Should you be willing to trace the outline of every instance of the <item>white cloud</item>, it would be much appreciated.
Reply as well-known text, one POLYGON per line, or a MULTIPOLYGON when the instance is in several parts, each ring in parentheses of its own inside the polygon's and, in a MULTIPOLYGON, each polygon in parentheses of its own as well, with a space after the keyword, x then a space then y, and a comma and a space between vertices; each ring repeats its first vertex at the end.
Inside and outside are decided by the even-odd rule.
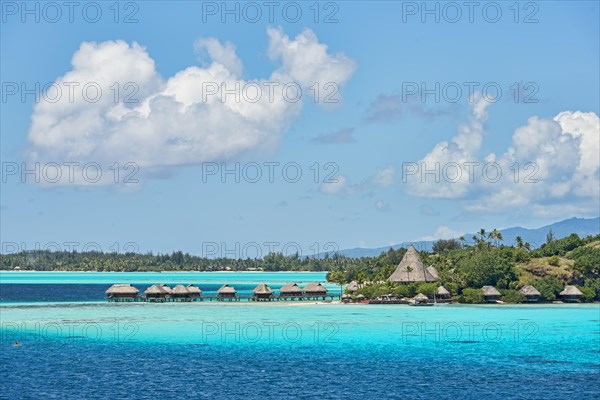
MULTIPOLYGON (((64 95, 56 102, 41 101, 34 107, 25 158, 30 162, 96 162, 107 167, 116 162, 134 162, 140 167, 140 174, 167 167, 230 159, 248 152, 269 151, 277 145, 281 135, 302 110, 302 100, 290 103, 280 93, 270 97, 267 84, 281 84, 296 81, 305 89, 314 79, 331 81, 342 86, 350 77, 355 67, 355 62, 341 54, 330 55, 311 30, 305 30, 292 40, 279 29, 268 29, 270 55, 275 60, 281 60, 282 64, 266 79, 245 80, 241 78, 243 67, 235 52, 235 45, 211 38, 198 40, 195 45, 196 50, 206 50, 213 62, 202 67, 190 66, 165 80, 156 71, 155 62, 144 48, 135 42, 130 44, 123 41, 83 42, 73 57, 71 70, 55 81, 61 86, 64 82, 97 83, 103 94, 98 102, 87 101, 77 89, 73 100, 64 95), (221 83, 228 89, 249 87, 248 96, 221 95, 221 83), (252 86, 261 88, 262 97, 255 101, 252 86), (120 86, 120 95, 115 103, 113 90, 115 82, 120 86), (137 103, 126 103, 125 95, 133 92, 139 90, 131 96, 137 103), (213 83, 218 92, 211 96, 206 89, 213 83)), ((113 182, 110 175, 104 183, 113 182)))
POLYGON ((381 170, 378 170, 373 179, 373 183, 378 186, 384 187, 388 187, 393 185, 394 181, 395 171, 395 167, 392 165, 390 165, 381 170))
POLYGON ((452 230, 452 229, 446 226, 439 226, 433 235, 424 237, 419 240, 431 241, 435 240, 444 239, 449 239, 458 238, 464 234, 464 232, 452 230))
POLYGON ((341 175, 336 178, 331 181, 333 182, 325 182, 320 185, 320 189, 321 193, 331 195, 344 195, 349 194, 353 191, 351 187, 349 187, 347 178, 341 175))
POLYGON ((471 185, 470 178, 470 163, 477 160, 477 155, 483 141, 484 131, 484 124, 487 118, 486 108, 490 104, 481 96, 472 101, 472 112, 469 123, 459 126, 459 133, 449 141, 439 142, 429 153, 416 163, 419 171, 415 174, 410 174, 403 170, 406 187, 409 193, 419 197, 452 198, 462 197, 468 192, 471 185), (430 171, 438 170, 438 174, 446 179, 437 179, 431 174, 422 175, 425 170, 430 171))
POLYGON ((480 154, 484 136, 484 124, 487 118, 486 103, 480 100, 473 103, 470 124, 459 127, 459 132, 450 142, 444 141, 436 144, 430 152, 417 162, 418 172, 414 174, 403 172, 407 192, 420 197, 465 199, 462 205, 467 211, 487 213, 501 212, 518 207, 530 207, 533 214, 542 217, 552 217, 568 215, 597 215, 600 198, 600 182, 599 178, 600 164, 600 126, 598 116, 594 113, 564 111, 551 119, 534 116, 528 119, 527 123, 515 130, 510 147, 502 154, 480 154), (438 182, 433 174, 425 175, 420 174, 426 168, 433 171, 438 166, 438 182), (485 175, 483 166, 487 163, 496 163, 485 175), (496 182, 496 170, 502 174, 496 182), (474 163, 469 171, 468 162, 474 163))
POLYGON ((368 192, 378 187, 381 188, 386 188, 392 186, 394 182, 395 168, 393 165, 388 165, 382 169, 378 169, 374 175, 367 178, 358 183, 351 183, 347 177, 341 175, 336 178, 339 182, 331 183, 323 183, 320 187, 320 192, 325 194, 336 195, 343 195, 358 194, 368 192))
POLYGON ((293 41, 286 36, 281 28, 277 29, 270 28, 268 34, 270 39, 269 56, 274 60, 282 59, 283 69, 291 79, 305 87, 309 87, 316 83, 322 87, 329 82, 337 84, 345 80, 340 78, 351 76, 356 67, 356 63, 345 55, 340 53, 333 55, 329 55, 327 45, 319 43, 315 33, 309 29, 304 29, 293 41))

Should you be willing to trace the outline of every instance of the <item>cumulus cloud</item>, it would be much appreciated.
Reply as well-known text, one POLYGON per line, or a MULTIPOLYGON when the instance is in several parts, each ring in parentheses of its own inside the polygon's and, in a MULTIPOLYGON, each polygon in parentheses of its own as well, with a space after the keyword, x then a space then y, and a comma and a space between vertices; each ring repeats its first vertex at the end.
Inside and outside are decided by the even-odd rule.
POLYGON ((464 232, 452 230, 452 229, 446 226, 439 226, 436 231, 433 235, 423 237, 421 240, 432 241, 442 239, 449 239, 458 238, 462 236, 464 232))
MULTIPOLYGON (((316 80, 344 85, 353 73, 356 63, 342 54, 330 54, 313 32, 307 29, 291 40, 281 29, 269 28, 269 55, 279 65, 268 78, 246 80, 242 78, 243 68, 232 43, 221 43, 214 38, 200 39, 195 43, 196 51, 206 51, 212 62, 203 66, 190 66, 165 79, 157 73, 154 60, 140 44, 121 41, 83 42, 72 58, 72 69, 55 80, 61 87, 66 82, 76 82, 82 86, 91 81, 101 89, 103 95, 95 102, 79 89, 73 99, 63 96, 56 102, 43 101, 35 105, 28 137, 27 160, 33 162, 95 162, 108 165, 130 162, 137 164, 141 173, 177 166, 229 159, 250 152, 272 150, 278 143, 279 139, 302 109, 302 99, 294 102, 282 95, 281 89, 286 83, 295 82, 305 91, 316 80), (274 95, 270 95, 270 87, 274 87, 274 95), (115 94, 115 82, 120 93, 115 94), (237 92, 232 95, 224 90, 237 92)), ((113 182, 110 176, 105 183, 113 182)))
POLYGON ((469 124, 461 126, 457 135, 449 141, 440 142, 417 163, 403 166, 403 180, 408 193, 422 197, 463 199, 462 205, 466 211, 484 213, 501 212, 517 207, 529 207, 534 215, 542 217, 554 217, 569 214, 597 215, 600 198, 600 133, 599 116, 592 112, 569 111, 561 112, 553 118, 530 117, 527 123, 514 131, 510 147, 502 154, 480 154, 485 134, 484 124, 487 118, 487 102, 480 99, 472 104, 472 111, 469 124), (423 174, 425 170, 434 172, 423 174))

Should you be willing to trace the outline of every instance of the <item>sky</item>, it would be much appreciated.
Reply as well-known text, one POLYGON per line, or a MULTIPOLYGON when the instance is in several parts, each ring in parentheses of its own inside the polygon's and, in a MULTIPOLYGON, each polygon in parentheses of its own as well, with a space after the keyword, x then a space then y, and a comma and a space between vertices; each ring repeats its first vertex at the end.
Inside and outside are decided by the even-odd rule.
POLYGON ((305 255, 354 247, 379 247, 407 241, 456 237, 476 230, 519 226, 533 228, 571 217, 594 217, 600 215, 599 40, 599 2, 593 1, 495 2, 217 2, 169 1, 117 2, 2 2, 0 53, 2 92, 0 121, 2 172, 0 203, 2 253, 30 249, 166 252, 177 250, 205 256, 255 257, 275 251, 305 255))

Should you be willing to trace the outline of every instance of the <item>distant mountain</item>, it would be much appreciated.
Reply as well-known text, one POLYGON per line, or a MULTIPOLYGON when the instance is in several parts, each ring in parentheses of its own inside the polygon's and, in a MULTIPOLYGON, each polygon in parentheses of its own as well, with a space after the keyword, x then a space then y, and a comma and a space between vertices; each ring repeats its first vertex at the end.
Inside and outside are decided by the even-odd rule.
MULTIPOLYGON (((503 237, 502 243, 509 245, 514 244, 516 237, 521 236, 524 241, 530 243, 534 249, 546 242, 546 235, 551 229, 556 239, 562 238, 574 233, 582 237, 590 235, 595 235, 600 233, 600 217, 588 219, 580 218, 573 218, 564 220, 535 229, 530 229, 519 227, 513 227, 500 230, 503 237)), ((391 246, 387 246, 375 248, 355 248, 340 250, 339 253, 348 257, 356 258, 363 257, 373 257, 377 256, 391 247, 395 249, 406 247, 412 244, 416 249, 420 250, 431 251, 435 241, 416 241, 414 242, 405 242, 391 246)), ((467 242, 472 242, 472 238, 477 233, 469 233, 464 235, 467 242)), ((324 253, 318 256, 324 256, 324 253)))

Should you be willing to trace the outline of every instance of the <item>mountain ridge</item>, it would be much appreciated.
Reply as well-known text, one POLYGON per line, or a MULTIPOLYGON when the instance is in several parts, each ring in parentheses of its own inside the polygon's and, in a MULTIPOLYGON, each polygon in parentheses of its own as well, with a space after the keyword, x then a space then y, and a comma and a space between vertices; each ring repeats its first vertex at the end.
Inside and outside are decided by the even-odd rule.
MULTIPOLYGON (((551 229, 555 238, 559 239, 575 233, 582 237, 590 235, 595 235, 600 233, 600 217, 590 218, 583 218, 573 217, 568 219, 555 222, 551 224, 536 228, 511 227, 499 230, 503 237, 502 243, 509 245, 514 244, 516 237, 521 236, 524 242, 530 243, 533 248, 537 248, 546 241, 546 235, 551 229)), ((422 240, 420 241, 408 241, 389 246, 385 246, 374 248, 362 248, 358 247, 354 248, 339 250, 338 253, 345 256, 354 258, 367 257, 374 257, 391 248, 396 249, 413 245, 417 250, 426 251, 431 251, 432 247, 436 240, 427 241, 422 240)), ((476 233, 466 233, 464 236, 468 244, 472 242, 472 236, 476 236, 476 233)), ((317 257, 323 257, 327 253, 320 253, 317 257)))

